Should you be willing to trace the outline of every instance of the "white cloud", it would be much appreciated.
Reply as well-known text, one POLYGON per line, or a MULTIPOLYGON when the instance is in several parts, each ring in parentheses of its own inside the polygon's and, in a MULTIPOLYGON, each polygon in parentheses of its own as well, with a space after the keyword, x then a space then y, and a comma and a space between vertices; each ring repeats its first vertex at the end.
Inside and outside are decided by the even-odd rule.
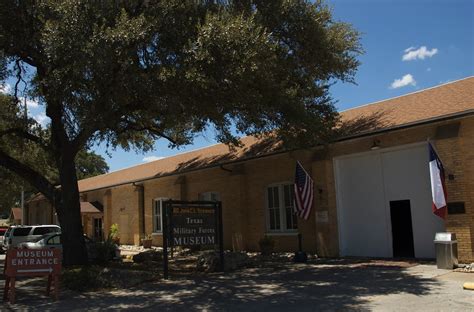
POLYGON ((42 112, 38 114, 33 116, 33 117, 41 126, 45 127, 50 121, 49 117, 43 112, 42 112))
POLYGON ((390 87, 392 89, 394 89, 410 85, 415 86, 416 86, 416 82, 412 75, 411 74, 407 74, 402 77, 403 78, 397 79, 395 79, 392 83, 390 87))
POLYGON ((165 158, 166 157, 158 156, 148 156, 146 157, 145 157, 141 160, 144 162, 150 162, 158 160, 165 158))
MULTIPOLYGON (((32 108, 37 108, 39 105, 38 101, 34 99, 28 98, 26 98, 26 103, 27 107, 31 109, 32 108)), ((21 97, 19 99, 21 105, 24 105, 25 101, 25 98, 21 97)))
POLYGON ((431 70, 431 67, 429 67, 425 70, 428 72, 431 72, 432 68, 431 70))
POLYGON ((434 48, 430 50, 425 46, 422 46, 416 50, 415 47, 411 47, 404 50, 405 53, 402 58, 403 61, 409 61, 419 59, 423 60, 423 59, 432 57, 436 54, 438 53, 438 49, 434 48))
POLYGON ((12 89, 10 85, 8 84, 3 84, 1 85, 0 86, 0 93, 6 94, 10 94, 10 93, 12 89))
MULTIPOLYGON (((28 108, 37 108, 39 105, 39 101, 38 103, 37 99, 31 98, 26 98, 26 104, 28 108)), ((12 88, 10 84, 6 83, 7 84, 0 85, 0 93, 7 94, 11 94, 12 92, 12 88)), ((20 104, 23 105, 24 105, 25 101, 25 97, 19 97, 20 104)))

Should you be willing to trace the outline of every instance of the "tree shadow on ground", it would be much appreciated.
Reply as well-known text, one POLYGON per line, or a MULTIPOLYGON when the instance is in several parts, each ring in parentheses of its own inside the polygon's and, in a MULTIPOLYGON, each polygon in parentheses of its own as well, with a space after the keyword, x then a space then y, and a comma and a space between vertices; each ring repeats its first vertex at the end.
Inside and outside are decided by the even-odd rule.
POLYGON ((87 310, 156 310, 191 311, 198 310, 221 311, 263 311, 267 310, 286 311, 296 310, 300 311, 351 310, 370 310, 370 296, 404 293, 423 296, 441 285, 434 279, 424 278, 408 272, 406 267, 391 263, 375 263, 347 260, 343 262, 327 260, 319 263, 305 264, 284 263, 279 265, 245 269, 241 271, 223 274, 217 273, 195 276, 172 276, 169 281, 161 280, 145 284, 125 290, 79 294, 68 292, 62 293, 60 302, 52 302, 38 295, 39 290, 35 292, 18 289, 18 305, 9 306, 13 309, 82 311, 87 310))

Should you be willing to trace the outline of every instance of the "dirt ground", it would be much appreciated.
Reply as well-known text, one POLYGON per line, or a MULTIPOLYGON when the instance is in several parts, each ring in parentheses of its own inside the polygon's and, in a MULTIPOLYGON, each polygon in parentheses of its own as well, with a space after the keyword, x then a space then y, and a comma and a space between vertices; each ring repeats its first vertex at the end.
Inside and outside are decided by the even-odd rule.
POLYGON ((65 290, 61 292, 60 301, 54 302, 44 296, 44 282, 40 280, 24 280, 19 283, 17 304, 4 303, 1 307, 0 311, 109 311, 126 310, 195 311, 325 311, 355 310, 360 311, 474 311, 474 291, 462 290, 463 282, 474 282, 474 273, 460 273, 437 269, 433 263, 417 263, 398 261, 359 260, 337 259, 317 259, 308 264, 296 264, 288 262, 267 263, 263 266, 244 269, 236 272, 226 273, 172 275, 169 280, 157 280, 141 284, 127 289, 103 291, 81 294, 65 290))

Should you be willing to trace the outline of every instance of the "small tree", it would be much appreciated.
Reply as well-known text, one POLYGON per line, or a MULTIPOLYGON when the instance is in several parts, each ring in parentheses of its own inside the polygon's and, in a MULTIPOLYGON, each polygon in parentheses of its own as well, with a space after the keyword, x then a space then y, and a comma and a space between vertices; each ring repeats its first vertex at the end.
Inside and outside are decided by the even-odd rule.
POLYGON ((51 153, 53 163, 58 170, 61 188, 56 188, 45 175, 5 149, 0 148, 0 165, 16 173, 33 185, 54 203, 62 229, 65 264, 86 263, 87 259, 82 234, 76 170, 76 154, 85 147, 100 141, 127 149, 149 150, 157 139, 166 138, 172 147, 190 143, 195 135, 211 125, 216 131, 217 141, 233 144, 239 143, 235 133, 257 135, 270 132, 283 139, 310 144, 324 141, 337 121, 337 113, 328 94, 329 84, 336 79, 351 81, 358 64, 357 55, 361 52, 357 33, 347 24, 333 21, 330 10, 322 2, 269 0, 195 1, 144 1, 1 0, 0 8, 0 78, 11 75, 27 82, 34 95, 39 99, 51 121, 50 135, 45 137, 28 128, 18 128, 15 121, 10 122, 11 128, 2 130, 0 136, 25 140, 51 153), (32 76, 25 75, 25 68, 32 69, 32 76))

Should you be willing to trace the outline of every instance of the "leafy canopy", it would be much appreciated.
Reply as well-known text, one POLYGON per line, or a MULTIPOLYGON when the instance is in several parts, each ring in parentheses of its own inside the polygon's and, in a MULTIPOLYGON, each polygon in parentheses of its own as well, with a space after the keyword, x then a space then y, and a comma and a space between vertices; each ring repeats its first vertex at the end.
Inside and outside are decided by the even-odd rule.
POLYGON ((333 21, 329 8, 322 2, 294 1, 82 1, 73 0, 55 1, 27 1, 5 0, 0 5, 0 46, 5 59, 29 64, 37 70, 32 83, 35 95, 44 103, 54 131, 57 123, 64 125, 64 135, 69 141, 79 145, 104 140, 114 146, 120 145, 125 148, 150 149, 157 138, 167 138, 172 146, 190 143, 195 135, 211 124, 216 130, 217 140, 228 143, 237 143, 234 130, 239 134, 259 134, 270 131, 284 138, 301 138, 317 143, 325 139, 337 120, 337 115, 328 92, 329 83, 336 79, 351 81, 359 63, 356 58, 361 52, 357 32, 347 24, 333 21))
MULTIPOLYGON (((0 149, 8 151, 10 155, 21 161, 44 175, 54 184, 59 184, 59 177, 58 170, 54 165, 54 161, 52 155, 35 144, 27 141, 20 140, 16 137, 5 136, 0 136, 0 149)), ((0 133, 7 131, 28 129, 39 136, 48 137, 49 130, 42 130, 35 120, 28 118, 25 119, 23 112, 19 110, 13 97, 2 94, 0 94, 0 133)), ((9 212, 11 208, 20 204, 21 190, 25 191, 26 197, 39 191, 32 185, 27 183, 14 173, 4 168, 0 167, 0 212, 9 212)), ((87 178, 108 172, 109 168, 106 162, 101 156, 89 151, 81 150, 76 156, 76 173, 79 179, 87 178)))
POLYGON ((338 116, 328 92, 329 85, 336 80, 351 81, 358 65, 357 57, 361 52, 357 33, 349 25, 333 21, 328 7, 320 1, 312 2, 300 0, 105 0, 101 1, 69 0, 1 0, 0 5, 0 79, 13 76, 17 82, 25 80, 32 95, 38 98, 50 120, 49 132, 34 125, 21 128, 13 121, 0 132, 0 137, 34 145, 50 154, 61 183, 61 189, 56 188, 44 168, 36 168, 30 159, 24 159, 6 146, 0 146, 0 166, 10 169, 31 183, 53 202, 61 224, 65 264, 81 264, 87 262, 81 222, 75 157, 83 148, 105 140, 109 145, 144 150, 151 149, 156 139, 165 138, 174 146, 190 143, 195 135, 208 127, 215 128, 217 141, 239 144, 236 134, 272 134, 289 142, 312 144, 326 141, 337 122, 338 116), (33 69, 32 76, 25 75, 26 66, 33 69))

